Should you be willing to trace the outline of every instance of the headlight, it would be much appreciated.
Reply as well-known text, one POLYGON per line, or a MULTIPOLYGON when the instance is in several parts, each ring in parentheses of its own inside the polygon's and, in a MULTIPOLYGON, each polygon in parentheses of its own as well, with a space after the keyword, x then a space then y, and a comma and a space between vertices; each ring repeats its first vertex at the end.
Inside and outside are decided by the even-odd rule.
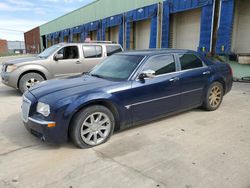
POLYGON ((47 104, 40 102, 38 102, 37 107, 37 112, 43 115, 43 116, 48 117, 50 114, 50 106, 47 104))
POLYGON ((6 72, 10 73, 8 72, 12 72, 18 67, 16 65, 7 65, 7 66, 6 72))

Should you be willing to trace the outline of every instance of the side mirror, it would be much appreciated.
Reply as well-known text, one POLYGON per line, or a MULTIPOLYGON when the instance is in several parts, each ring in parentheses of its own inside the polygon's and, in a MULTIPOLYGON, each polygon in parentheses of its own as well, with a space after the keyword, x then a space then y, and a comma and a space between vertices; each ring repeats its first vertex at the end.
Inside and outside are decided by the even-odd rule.
POLYGON ((56 54, 54 57, 55 62, 56 61, 64 59, 63 58, 63 54, 56 54))
POLYGON ((144 71, 140 74, 138 78, 141 80, 145 79, 146 78, 154 78, 155 76, 155 71, 151 70, 146 70, 144 71))

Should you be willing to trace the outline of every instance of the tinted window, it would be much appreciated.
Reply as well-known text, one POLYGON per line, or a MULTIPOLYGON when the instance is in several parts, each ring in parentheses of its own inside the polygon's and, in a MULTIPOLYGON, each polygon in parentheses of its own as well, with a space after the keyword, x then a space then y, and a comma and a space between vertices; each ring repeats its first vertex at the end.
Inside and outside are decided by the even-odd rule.
POLYGON ((77 59, 79 58, 78 47, 76 46, 69 46, 65 47, 58 51, 58 54, 63 54, 63 59, 77 59))
POLYGON ((143 69, 144 70, 151 70, 155 71, 156 75, 166 74, 168 73, 175 72, 176 70, 176 68, 174 58, 172 55, 164 55, 162 56, 157 56, 150 58, 146 64, 145 65, 143 69))
POLYGON ((196 68, 203 67, 203 63, 202 62, 196 55, 192 54, 182 54, 184 55, 179 55, 180 62, 182 70, 187 70, 196 68))
POLYGON ((84 57, 87 58, 97 58, 102 57, 102 47, 100 46, 83 46, 84 57))
POLYGON ((136 68, 140 62, 141 62, 144 57, 145 56, 125 55, 113 55, 105 60, 100 64, 95 67, 90 73, 90 75, 103 78, 117 80, 125 80, 129 78, 129 77, 136 68))
POLYGON ((106 45, 107 51, 107 56, 110 56, 116 53, 121 52, 122 52, 122 50, 120 46, 116 45, 108 45, 107 47, 106 45))

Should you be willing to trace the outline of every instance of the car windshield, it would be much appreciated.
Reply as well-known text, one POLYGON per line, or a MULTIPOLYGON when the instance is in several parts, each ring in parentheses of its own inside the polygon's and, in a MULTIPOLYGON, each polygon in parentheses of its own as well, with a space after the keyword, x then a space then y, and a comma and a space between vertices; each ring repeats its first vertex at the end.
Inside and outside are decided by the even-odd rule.
POLYGON ((38 57, 43 58, 47 58, 62 46, 58 45, 53 45, 55 46, 50 46, 52 47, 48 48, 38 55, 38 57))
POLYGON ((144 57, 145 56, 129 55, 113 55, 105 60, 100 64, 95 67, 90 73, 91 76, 93 76, 106 79, 117 80, 121 81, 123 80, 127 80, 132 73, 142 60, 144 57))

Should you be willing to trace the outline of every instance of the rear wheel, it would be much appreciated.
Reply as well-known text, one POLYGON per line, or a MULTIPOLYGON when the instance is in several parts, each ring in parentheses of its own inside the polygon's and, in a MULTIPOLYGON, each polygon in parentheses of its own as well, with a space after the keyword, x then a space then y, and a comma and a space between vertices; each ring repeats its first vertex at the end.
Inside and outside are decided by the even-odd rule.
POLYGON ((21 93, 25 93, 24 92, 32 87, 37 84, 45 80, 43 76, 37 73, 28 73, 24 75, 23 75, 20 80, 19 83, 19 89, 21 93))
POLYGON ((218 82, 214 82, 209 88, 207 92, 206 97, 204 102, 203 107, 205 110, 212 111, 217 110, 220 106, 223 100, 224 92, 224 90, 222 84, 218 82))
POLYGON ((95 105, 96 106, 91 106, 86 108, 79 112, 78 113, 74 118, 70 127, 69 133, 72 140, 77 147, 84 148, 92 147, 105 143, 111 136, 113 134, 115 123, 114 117, 111 111, 107 108, 103 106, 95 105))

